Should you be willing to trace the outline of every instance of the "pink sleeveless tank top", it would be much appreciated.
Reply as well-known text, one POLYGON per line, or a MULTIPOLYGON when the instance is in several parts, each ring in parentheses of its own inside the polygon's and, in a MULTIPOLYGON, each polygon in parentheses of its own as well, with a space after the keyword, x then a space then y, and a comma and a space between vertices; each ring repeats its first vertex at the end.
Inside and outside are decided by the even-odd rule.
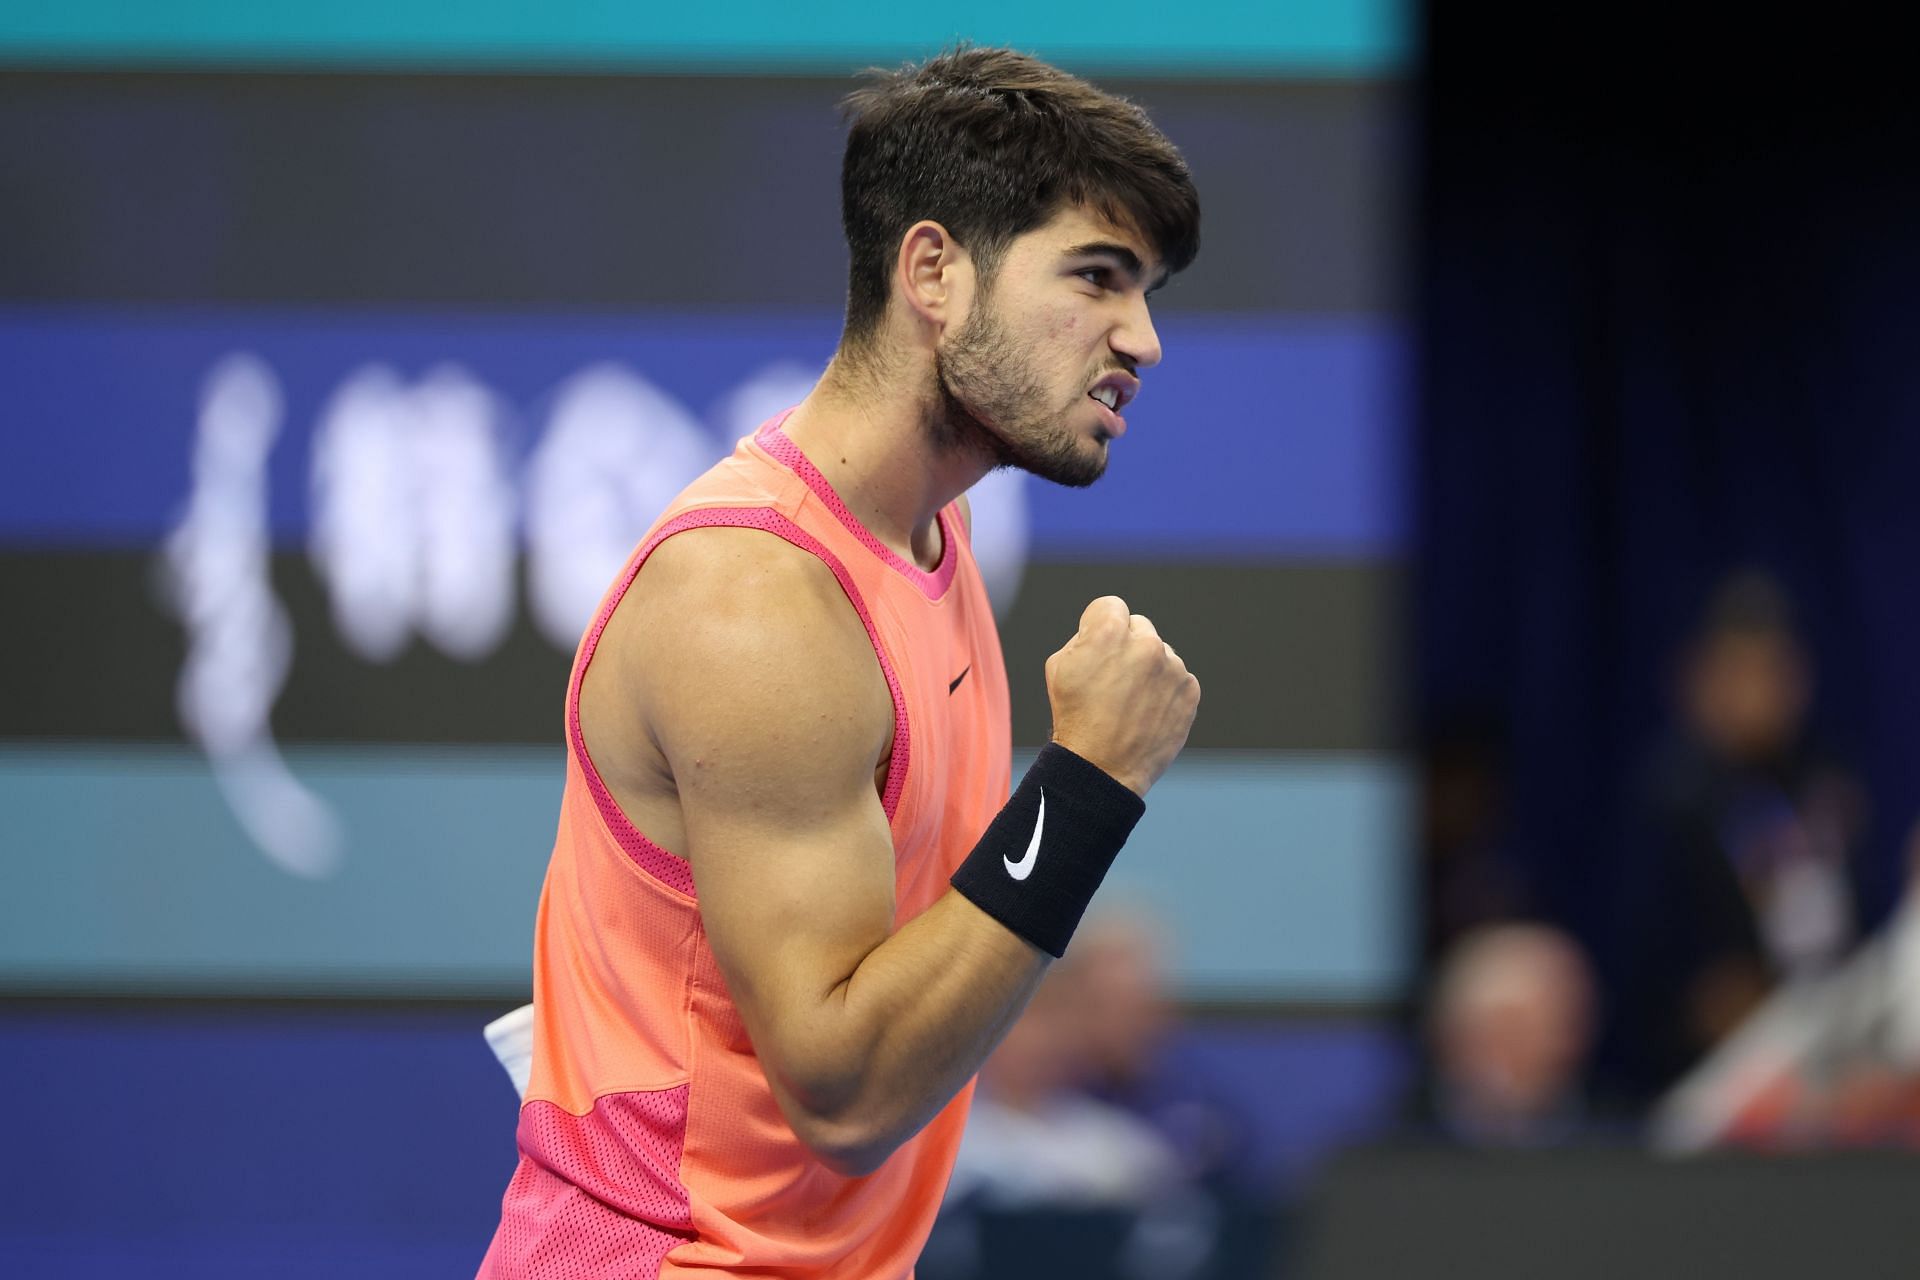
POLYGON ((930 573, 901 559, 863 528, 780 427, 782 414, 681 494, 648 533, 607 594, 575 658, 566 701, 567 774, 558 832, 540 902, 535 939, 535 1052, 516 1137, 521 1155, 481 1277, 597 1280, 736 1275, 890 1280, 910 1275, 946 1187, 972 1092, 968 1087, 872 1175, 850 1180, 826 1168, 796 1139, 776 1103, 706 941, 689 865, 633 827, 601 781, 579 731, 579 688, 608 619, 650 553, 669 536, 719 525, 760 529, 818 557, 835 576, 868 633, 892 694, 896 725, 882 797, 895 848, 896 923, 903 924, 931 905, 1010 793, 1010 725, 1005 671, 993 618, 958 510, 940 512, 944 556, 930 573))

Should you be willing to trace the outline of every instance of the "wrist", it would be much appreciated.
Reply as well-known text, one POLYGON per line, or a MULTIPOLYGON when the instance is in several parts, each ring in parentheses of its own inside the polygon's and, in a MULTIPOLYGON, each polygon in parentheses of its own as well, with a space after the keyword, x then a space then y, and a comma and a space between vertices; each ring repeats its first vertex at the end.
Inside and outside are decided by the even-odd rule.
POLYGON ((1153 780, 1122 768, 1096 752, 1083 749, 1063 740, 1057 734, 1050 738, 1049 745, 1058 747, 1097 769, 1144 801, 1153 780))

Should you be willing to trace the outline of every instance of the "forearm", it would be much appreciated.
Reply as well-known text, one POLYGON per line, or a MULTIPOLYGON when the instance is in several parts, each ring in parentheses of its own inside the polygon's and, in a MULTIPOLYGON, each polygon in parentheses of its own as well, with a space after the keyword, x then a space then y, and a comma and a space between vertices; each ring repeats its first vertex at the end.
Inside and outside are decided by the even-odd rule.
POLYGON ((782 1040, 793 1088, 786 1102, 798 1128, 819 1121, 829 1150, 888 1151, 923 1126, 977 1068, 1025 1004, 1051 956, 1063 955, 1073 930, 1144 807, 1137 795, 1073 752, 1052 745, 1041 755, 953 879, 954 889, 920 917, 855 957, 819 999, 805 1001, 801 1036, 782 1040))
POLYGON ((990 918, 957 892, 950 892, 876 948, 793 1029, 786 1062, 773 1081, 797 1133, 828 1162, 850 1173, 867 1173, 923 1127, 964 1086, 1020 1014, 1052 958, 990 918))

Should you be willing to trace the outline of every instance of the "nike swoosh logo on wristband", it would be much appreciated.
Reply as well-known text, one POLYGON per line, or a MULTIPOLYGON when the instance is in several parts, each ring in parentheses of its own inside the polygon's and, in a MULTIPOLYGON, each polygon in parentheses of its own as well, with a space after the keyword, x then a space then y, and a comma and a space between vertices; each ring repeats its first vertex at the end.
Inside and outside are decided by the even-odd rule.
POLYGON ((1041 788, 1038 812, 1032 836, 1023 856, 1018 862, 1003 856, 1003 862, 1009 875, 1017 881, 1024 881, 1031 873, 1036 862, 1041 843, 1044 824, 1045 804, 1044 788, 1041 788))

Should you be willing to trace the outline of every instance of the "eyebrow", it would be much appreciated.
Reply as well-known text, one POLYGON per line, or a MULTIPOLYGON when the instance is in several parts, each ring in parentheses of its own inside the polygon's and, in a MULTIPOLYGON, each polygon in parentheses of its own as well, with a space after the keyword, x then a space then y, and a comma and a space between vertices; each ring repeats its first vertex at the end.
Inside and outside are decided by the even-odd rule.
MULTIPOLYGON (((1139 256, 1130 248, 1123 244, 1109 241, 1094 241, 1074 246, 1066 251, 1066 257, 1073 258, 1091 256, 1104 256, 1112 259, 1137 282, 1143 276, 1144 266, 1139 256)), ((1144 291, 1151 294, 1166 284, 1171 275, 1170 271, 1163 271, 1144 291)))

